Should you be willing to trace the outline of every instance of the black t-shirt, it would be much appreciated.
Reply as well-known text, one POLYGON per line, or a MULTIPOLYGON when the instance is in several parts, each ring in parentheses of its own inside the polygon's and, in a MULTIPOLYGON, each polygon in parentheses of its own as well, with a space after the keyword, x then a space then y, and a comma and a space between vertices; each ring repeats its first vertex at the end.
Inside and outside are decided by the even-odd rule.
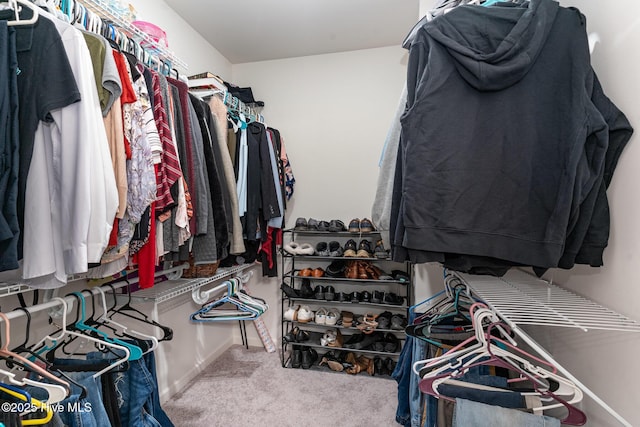
MULTIPOLYGON (((16 33, 16 45, 18 64, 19 128, 20 147, 19 151, 18 204, 18 217, 21 231, 24 227, 24 212, 26 183, 33 150, 35 134, 39 121, 52 122, 51 111, 80 101, 80 94, 76 84, 75 78, 60 36, 53 22, 40 15, 34 25, 14 26, 16 33)), ((0 20, 12 19, 13 10, 0 11, 0 20)), ((22 7, 21 18, 27 19, 33 14, 28 8, 22 7)), ((18 247, 18 258, 22 259, 22 232, 18 247)))

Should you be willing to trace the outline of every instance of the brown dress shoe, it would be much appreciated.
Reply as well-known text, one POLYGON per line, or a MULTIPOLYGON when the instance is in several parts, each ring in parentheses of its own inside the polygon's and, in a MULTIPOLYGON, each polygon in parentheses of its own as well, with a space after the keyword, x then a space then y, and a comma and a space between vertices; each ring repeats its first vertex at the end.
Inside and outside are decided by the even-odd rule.
POLYGON ((313 270, 311 274, 314 277, 323 277, 325 274, 324 270, 321 268, 317 268, 313 270))
POLYGON ((306 268, 304 269, 299 271, 298 275, 302 277, 311 277, 312 275, 312 269, 308 268, 306 268))

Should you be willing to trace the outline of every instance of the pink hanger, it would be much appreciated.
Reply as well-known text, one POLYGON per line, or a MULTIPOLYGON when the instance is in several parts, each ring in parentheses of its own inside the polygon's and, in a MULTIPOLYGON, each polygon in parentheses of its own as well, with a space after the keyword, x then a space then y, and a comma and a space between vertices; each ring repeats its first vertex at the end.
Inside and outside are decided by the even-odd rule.
POLYGON ((55 382, 64 386, 67 390, 67 396, 70 391, 70 387, 69 383, 55 376, 41 367, 20 355, 9 350, 10 336, 10 321, 6 314, 0 312, 0 317, 5 324, 5 339, 3 344, 0 348, 0 355, 12 358, 30 367, 35 372, 55 382))

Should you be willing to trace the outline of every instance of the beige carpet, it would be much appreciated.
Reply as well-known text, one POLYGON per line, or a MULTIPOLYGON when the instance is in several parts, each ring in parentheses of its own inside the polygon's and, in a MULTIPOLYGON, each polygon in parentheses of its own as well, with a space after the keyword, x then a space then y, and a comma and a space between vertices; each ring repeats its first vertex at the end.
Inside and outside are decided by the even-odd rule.
POLYGON ((397 403, 397 383, 390 379, 371 377, 364 372, 355 376, 341 373, 282 368, 278 353, 267 354, 262 348, 251 348, 247 350, 241 346, 233 346, 212 364, 182 392, 177 394, 162 407, 177 427, 215 427, 251 427, 255 426, 278 427, 387 427, 399 426, 395 421, 395 411, 397 403))

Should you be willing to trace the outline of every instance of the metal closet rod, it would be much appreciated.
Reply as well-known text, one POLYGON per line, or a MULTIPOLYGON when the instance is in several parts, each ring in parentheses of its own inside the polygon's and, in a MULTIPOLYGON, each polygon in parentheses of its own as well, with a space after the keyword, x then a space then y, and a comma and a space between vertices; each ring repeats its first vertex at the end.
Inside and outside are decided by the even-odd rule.
MULTIPOLYGON (((56 300, 51 300, 30 307, 26 307, 30 314, 33 314, 41 311, 50 309, 61 308, 62 304, 56 300)), ((136 277, 129 280, 124 280, 114 283, 109 286, 105 285, 99 285, 105 287, 109 290, 113 287, 114 290, 120 289, 131 284, 135 284, 139 282, 139 277, 136 277)), ((184 269, 184 265, 156 272, 154 276, 156 277, 173 274, 184 269)), ((23 310, 13 310, 8 312, 4 312, 9 320, 12 320, 26 315, 23 310)), ((67 296, 62 298, 67 302, 68 312, 72 311, 77 298, 73 296, 67 296)), ((81 293, 86 291, 90 292, 92 297, 98 296, 92 290, 98 287, 81 289, 81 293)))

